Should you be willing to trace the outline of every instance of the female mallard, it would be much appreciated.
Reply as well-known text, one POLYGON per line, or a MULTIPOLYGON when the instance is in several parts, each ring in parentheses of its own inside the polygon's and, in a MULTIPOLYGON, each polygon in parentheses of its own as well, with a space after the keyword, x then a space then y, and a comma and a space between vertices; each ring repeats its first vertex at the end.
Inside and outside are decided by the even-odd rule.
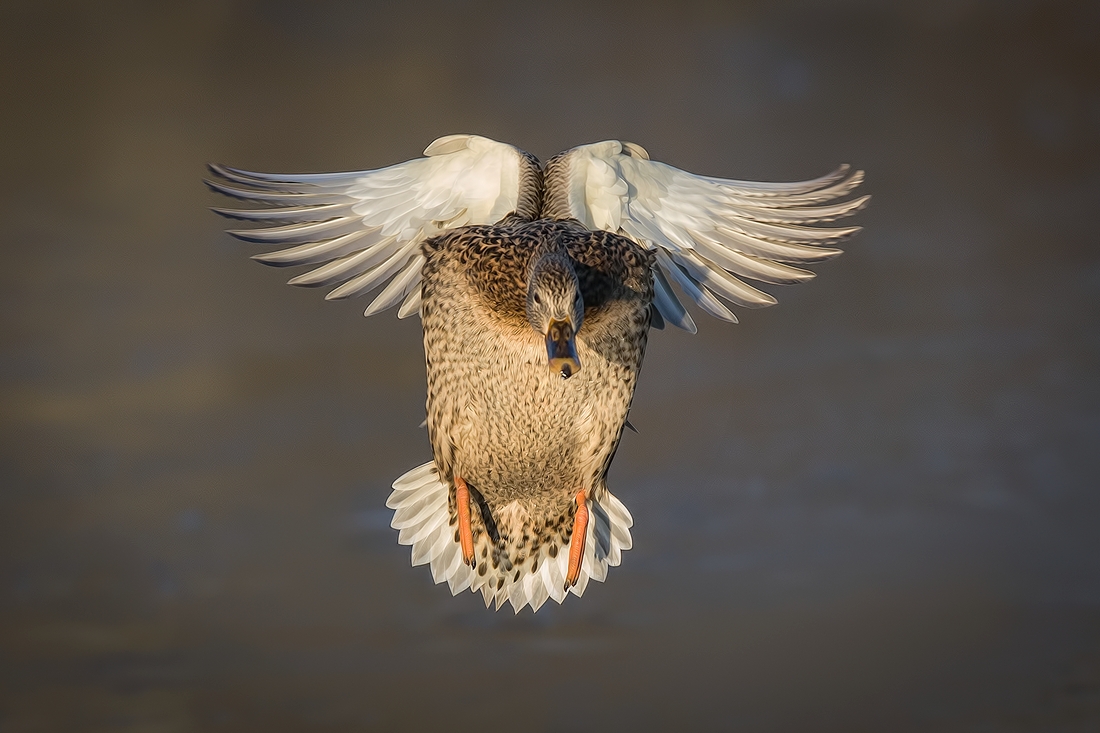
POLYGON ((390 281, 364 312, 369 315, 399 304, 398 317, 422 314, 427 368, 427 423, 434 459, 398 478, 388 501, 401 544, 412 545, 413 565, 429 563, 436 583, 447 581, 454 595, 468 588, 482 593, 487 604, 540 607, 549 597, 561 603, 569 591, 581 596, 590 578, 601 581, 631 545, 632 516, 604 483, 626 420, 650 328, 670 323, 694 333, 695 325, 669 284, 672 280, 706 312, 730 322, 737 318, 717 296, 737 305, 760 308, 776 301, 736 276, 772 283, 796 283, 814 275, 793 265, 840 255, 832 246, 860 229, 805 226, 837 219, 862 209, 869 197, 831 204, 861 183, 862 171, 849 174, 846 166, 824 177, 800 183, 758 183, 697 176, 651 160, 640 146, 612 141, 573 148, 545 164, 517 148, 478 136, 454 135, 435 140, 420 158, 376 171, 275 176, 212 165, 220 180, 207 182, 217 192, 270 206, 246 210, 214 209, 227 217, 267 223, 269 227, 229 232, 244 241, 293 246, 254 258, 275 266, 326 264, 289 280, 297 286, 338 285, 326 298, 355 297, 390 281))

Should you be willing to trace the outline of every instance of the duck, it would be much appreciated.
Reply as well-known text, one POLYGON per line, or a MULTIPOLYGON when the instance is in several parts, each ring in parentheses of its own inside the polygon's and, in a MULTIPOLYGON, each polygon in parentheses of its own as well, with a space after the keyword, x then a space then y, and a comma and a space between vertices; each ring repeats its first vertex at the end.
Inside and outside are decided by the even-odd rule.
POLYGON ((211 190, 252 204, 249 208, 213 208, 222 216, 259 225, 227 232, 242 241, 274 247, 252 258, 275 267, 310 266, 288 284, 331 288, 326 299, 345 299, 378 291, 363 313, 368 316, 396 307, 398 317, 421 316, 427 381, 426 424, 433 459, 397 478, 387 501, 400 544, 410 546, 413 566, 428 565, 435 584, 447 583, 451 593, 480 592, 486 606, 539 609, 547 601, 582 595, 591 580, 602 582, 632 546, 630 511, 607 487, 607 475, 625 429, 650 332, 670 325, 695 333, 698 329, 681 297, 720 320, 738 322, 730 305, 754 309, 775 304, 775 298, 745 281, 792 285, 815 277, 802 266, 841 255, 837 245, 860 231, 859 226, 821 226, 863 210, 870 196, 850 197, 865 175, 844 165, 821 177, 799 182, 757 182, 701 176, 655 161, 637 144, 613 140, 578 146, 542 161, 517 146, 465 133, 436 139, 419 158, 380 169, 331 173, 271 174, 211 164, 211 190))

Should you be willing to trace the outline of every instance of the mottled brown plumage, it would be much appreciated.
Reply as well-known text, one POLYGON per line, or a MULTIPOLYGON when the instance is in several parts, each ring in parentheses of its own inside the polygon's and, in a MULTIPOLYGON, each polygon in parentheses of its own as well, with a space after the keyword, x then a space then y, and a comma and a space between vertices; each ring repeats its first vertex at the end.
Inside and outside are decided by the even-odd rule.
POLYGON ((608 232, 591 232, 571 221, 523 221, 514 216, 504 225, 468 227, 436 237, 424 244, 422 313, 428 381, 427 421, 436 467, 451 482, 450 522, 457 524, 452 477, 461 475, 470 485, 479 510, 471 513, 478 575, 514 573, 569 545, 578 490, 599 501, 606 493, 605 477, 621 435, 645 350, 653 292, 651 255, 628 239, 608 232), (548 367, 544 336, 531 327, 527 307, 530 274, 538 258, 564 252, 575 272, 583 301, 583 322, 575 337, 582 370, 566 380, 548 367))

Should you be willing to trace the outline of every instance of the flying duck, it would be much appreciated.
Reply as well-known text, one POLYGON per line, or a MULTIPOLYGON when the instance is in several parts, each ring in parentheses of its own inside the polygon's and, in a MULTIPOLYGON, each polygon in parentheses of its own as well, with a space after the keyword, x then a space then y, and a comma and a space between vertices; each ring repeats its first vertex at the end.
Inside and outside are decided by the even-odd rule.
POLYGON ((396 479, 388 502, 401 545, 412 545, 412 565, 429 564, 435 583, 447 582, 452 593, 480 591, 487 606, 539 609, 549 597, 560 604, 570 592, 580 597, 591 580, 601 581, 631 545, 631 514, 604 482, 623 431, 650 330, 670 324, 694 333, 697 328, 673 286, 709 315, 736 323, 728 304, 750 308, 772 305, 776 299, 746 283, 797 284, 815 275, 798 266, 838 256, 836 244, 860 231, 858 227, 821 227, 864 208, 869 196, 845 200, 864 177, 845 166, 815 180, 793 183, 763 183, 698 176, 650 159, 643 147, 612 140, 573 148, 543 163, 519 148, 475 135, 449 135, 431 143, 422 157, 377 170, 318 174, 266 174, 211 164, 213 191, 257 205, 247 209, 213 209, 222 215, 263 225, 228 232, 239 239, 278 248, 253 258, 273 266, 312 266, 289 284, 332 288, 326 299, 350 298, 381 288, 365 311, 368 316, 396 306, 400 319, 418 313, 422 318, 427 374, 427 426, 433 459, 396 479))

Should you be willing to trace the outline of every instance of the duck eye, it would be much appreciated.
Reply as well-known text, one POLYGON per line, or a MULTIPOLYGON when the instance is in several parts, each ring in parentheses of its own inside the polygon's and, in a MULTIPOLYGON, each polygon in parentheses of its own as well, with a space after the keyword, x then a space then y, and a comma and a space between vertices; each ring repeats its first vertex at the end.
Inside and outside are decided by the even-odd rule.
POLYGON ((535 304, 541 304, 541 298, 539 294, 535 293, 533 297, 533 300, 535 304))

